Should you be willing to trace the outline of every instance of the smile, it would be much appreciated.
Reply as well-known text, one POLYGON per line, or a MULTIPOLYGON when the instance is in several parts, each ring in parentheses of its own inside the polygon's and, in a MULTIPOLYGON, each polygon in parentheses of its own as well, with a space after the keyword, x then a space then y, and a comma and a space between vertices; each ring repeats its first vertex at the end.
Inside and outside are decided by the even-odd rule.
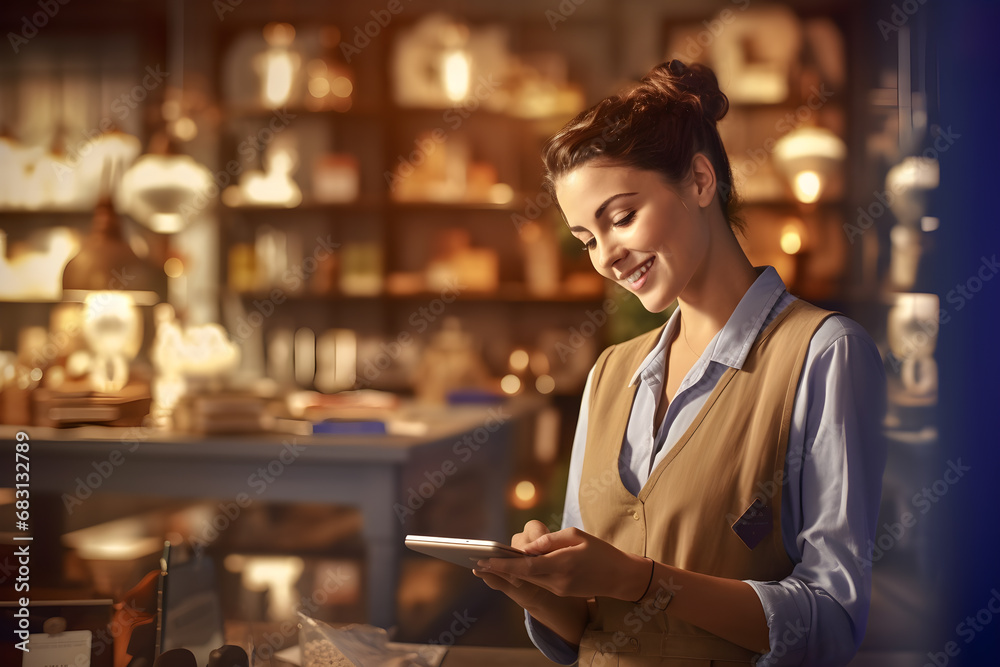
POLYGON ((651 258, 624 279, 630 284, 634 284, 642 278, 652 266, 654 258, 651 258))

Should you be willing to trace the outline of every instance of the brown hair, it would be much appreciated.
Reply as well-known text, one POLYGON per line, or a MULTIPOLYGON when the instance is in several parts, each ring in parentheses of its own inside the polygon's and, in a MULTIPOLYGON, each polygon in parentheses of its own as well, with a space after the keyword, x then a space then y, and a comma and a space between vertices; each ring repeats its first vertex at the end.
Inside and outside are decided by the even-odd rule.
POLYGON ((688 177, 694 155, 700 151, 707 156, 715 171, 720 204, 730 226, 735 230, 743 230, 744 222, 737 216, 738 200, 734 187, 731 167, 716 124, 725 116, 729 108, 728 98, 720 89, 714 71, 698 62, 689 66, 677 60, 655 66, 636 86, 620 94, 610 96, 576 116, 547 142, 543 151, 546 178, 551 189, 557 178, 592 160, 659 172, 671 183, 680 183, 688 177))

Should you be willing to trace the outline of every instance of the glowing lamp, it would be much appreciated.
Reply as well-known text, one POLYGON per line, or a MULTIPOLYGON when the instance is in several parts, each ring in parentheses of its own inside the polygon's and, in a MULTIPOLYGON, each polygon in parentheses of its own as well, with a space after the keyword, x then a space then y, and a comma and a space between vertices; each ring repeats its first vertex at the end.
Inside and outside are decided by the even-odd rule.
POLYGON ((269 47, 257 57, 255 64, 260 75, 262 104, 267 108, 274 109, 284 107, 290 99, 300 64, 300 56, 290 48, 295 38, 295 28, 287 23, 273 22, 264 27, 263 35, 269 47))
POLYGON ((447 52, 443 57, 442 65, 443 89, 448 99, 453 102, 460 102, 468 96, 470 81, 470 65, 469 58, 463 50, 457 49, 447 52))
POLYGON ((119 204, 122 211, 157 233, 176 233, 187 227, 207 205, 209 198, 207 194, 214 186, 210 171, 187 155, 151 154, 141 156, 123 176, 119 192, 119 204))
POLYGON ((773 153, 776 167, 790 181, 796 199, 803 203, 813 203, 819 200, 830 179, 840 168, 846 156, 846 145, 838 136, 825 128, 803 127, 792 131, 781 138, 775 145, 773 153))

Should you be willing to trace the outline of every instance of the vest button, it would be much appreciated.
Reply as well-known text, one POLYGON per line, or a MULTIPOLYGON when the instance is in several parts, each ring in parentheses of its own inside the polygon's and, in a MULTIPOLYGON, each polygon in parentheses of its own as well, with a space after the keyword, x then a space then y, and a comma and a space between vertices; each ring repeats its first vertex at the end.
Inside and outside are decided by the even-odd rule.
POLYGON ((640 518, 640 516, 638 512, 637 511, 633 511, 632 514, 632 518, 635 520, 639 520, 640 518))

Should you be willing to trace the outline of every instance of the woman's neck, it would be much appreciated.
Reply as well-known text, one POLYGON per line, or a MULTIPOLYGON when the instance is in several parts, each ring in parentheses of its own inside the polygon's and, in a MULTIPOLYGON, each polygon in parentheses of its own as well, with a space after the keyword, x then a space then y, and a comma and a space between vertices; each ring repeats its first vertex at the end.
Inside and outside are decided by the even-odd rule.
POLYGON ((679 296, 678 301, 681 312, 681 326, 686 338, 695 349, 701 350, 726 323, 740 301, 757 277, 757 273, 726 223, 722 221, 724 228, 714 230, 708 251, 701 266, 679 296))

